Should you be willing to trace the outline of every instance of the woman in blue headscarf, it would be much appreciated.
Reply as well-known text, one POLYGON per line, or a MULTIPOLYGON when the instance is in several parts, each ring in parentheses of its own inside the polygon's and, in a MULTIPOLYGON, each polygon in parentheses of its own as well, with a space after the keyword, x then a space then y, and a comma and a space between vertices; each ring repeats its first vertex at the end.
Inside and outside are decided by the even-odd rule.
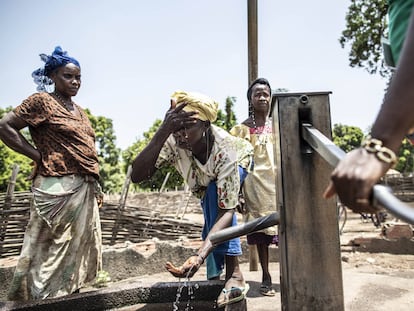
POLYGON ((30 96, 0 120, 0 139, 9 147, 33 160, 34 168, 31 175, 33 198, 28 226, 26 230, 22 249, 9 293, 9 300, 21 300, 42 299, 66 295, 78 291, 85 283, 93 280, 101 266, 101 233, 98 209, 98 201, 102 198, 98 182, 99 176, 98 158, 95 146, 95 133, 84 110, 72 100, 79 90, 81 83, 81 70, 79 62, 57 46, 51 55, 40 54, 45 66, 32 73, 38 92, 30 96), (20 132, 25 127, 29 128, 33 145, 28 142, 20 132), (52 93, 45 91, 54 86, 52 93))

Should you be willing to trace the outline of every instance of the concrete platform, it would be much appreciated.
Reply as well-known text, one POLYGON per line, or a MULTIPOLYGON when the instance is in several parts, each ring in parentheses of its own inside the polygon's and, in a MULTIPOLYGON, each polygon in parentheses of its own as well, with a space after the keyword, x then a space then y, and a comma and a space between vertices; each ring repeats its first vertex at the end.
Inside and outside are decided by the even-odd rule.
POLYGON ((142 282, 139 280, 131 280, 128 282, 123 282, 104 289, 85 289, 83 292, 60 298, 42 300, 23 303, 21 302, 0 302, 0 306, 1 310, 38 311, 73 310, 118 310, 133 305, 150 306, 152 310, 168 310, 172 307, 173 302, 177 301, 176 305, 180 307, 184 305, 197 305, 197 310, 211 310, 215 308, 214 301, 223 287, 223 282, 217 281, 169 282, 142 282), (177 292, 181 293, 179 299, 177 297, 177 292))
MULTIPOLYGON (((144 275, 112 284, 107 288, 98 290, 91 288, 84 289, 82 293, 59 299, 53 299, 36 302, 32 304, 14 304, 10 302, 0 302, 0 310, 103 310, 142 311, 172 310, 177 291, 177 286, 184 285, 168 273, 165 272, 151 275, 144 275)), ((366 254, 366 264, 361 263, 357 266, 343 261, 343 276, 345 311, 352 311, 368 310, 373 311, 395 310, 402 311, 412 311, 414 303, 414 269, 388 269, 372 266, 372 262, 375 261, 375 254, 366 254)), ((248 311, 277 311, 282 310, 281 303, 279 277, 279 263, 270 263, 274 288, 278 291, 274 297, 267 297, 260 294, 261 272, 257 271, 249 271, 249 263, 242 263, 241 267, 245 277, 250 286, 246 301, 248 311)), ((201 311, 214 309, 214 302, 223 285, 223 281, 205 282, 205 270, 203 266, 189 284, 193 287, 194 299, 188 297, 188 287, 183 289, 178 310, 184 310, 188 305, 190 310, 201 311)), ((394 259, 399 258, 403 261, 414 261, 414 255, 407 255, 398 257, 402 255, 392 255, 394 259)))

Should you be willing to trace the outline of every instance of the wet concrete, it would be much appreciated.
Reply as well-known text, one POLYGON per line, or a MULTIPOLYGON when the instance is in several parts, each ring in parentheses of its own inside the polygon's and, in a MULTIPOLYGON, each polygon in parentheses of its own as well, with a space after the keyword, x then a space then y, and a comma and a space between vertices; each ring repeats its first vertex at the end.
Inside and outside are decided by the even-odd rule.
MULTIPOLYGON (((87 288, 85 292, 63 298, 36 302, 30 305, 22 305, 7 303, 0 303, 0 310, 83 310, 134 311, 173 311, 173 301, 175 301, 177 286, 174 287, 177 279, 167 272, 150 275, 144 275, 110 284, 108 288, 103 289, 87 288), (158 288, 158 294, 150 289, 149 287, 158 288), (154 293, 154 297, 150 298, 151 293, 154 293), (167 283, 171 287, 165 287, 167 283)), ((351 311, 369 310, 374 311, 394 310, 403 311, 412 311, 414 303, 414 272, 413 268, 394 269, 377 266, 371 262, 374 258, 378 261, 376 254, 357 253, 345 254, 346 255, 363 256, 357 264, 351 261, 342 263, 343 273, 345 311, 351 311)), ((271 262, 270 269, 276 294, 272 297, 260 295, 261 271, 249 271, 248 263, 240 264, 245 278, 250 286, 246 301, 247 311, 282 311, 279 278, 279 264, 271 262)), ((214 303, 223 285, 223 281, 207 282, 204 265, 193 278, 192 284, 198 283, 200 287, 194 292, 195 299, 190 301, 189 310, 199 311, 210 310, 215 310, 214 303)), ((393 261, 414 262, 414 255, 388 255, 384 261, 389 262, 393 261)), ((189 299, 184 288, 179 310, 185 310, 189 299)))
POLYGON ((222 281, 192 281, 187 283, 179 282, 169 282, 149 283, 135 282, 119 284, 118 286, 76 294, 60 298, 42 300, 24 303, 18 302, 0 302, 0 306, 1 310, 37 311, 74 310, 118 310, 125 307, 135 305, 146 305, 143 310, 172 310, 172 304, 176 299, 178 289, 182 288, 178 306, 181 309, 187 305, 192 306, 198 305, 196 310, 211 310, 215 308, 215 300, 219 294, 224 284, 222 281), (193 295, 189 290, 191 287, 193 295))

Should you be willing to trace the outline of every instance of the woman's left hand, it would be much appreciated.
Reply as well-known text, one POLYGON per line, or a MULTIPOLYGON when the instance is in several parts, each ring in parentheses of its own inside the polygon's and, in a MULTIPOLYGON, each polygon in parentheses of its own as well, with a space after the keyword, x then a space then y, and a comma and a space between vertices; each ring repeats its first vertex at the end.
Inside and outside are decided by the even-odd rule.
POLYGON ((184 264, 179 267, 177 267, 173 264, 171 262, 167 262, 165 266, 168 271, 174 276, 180 278, 190 278, 197 272, 200 267, 202 263, 202 259, 199 255, 195 255, 190 257, 184 262, 184 264))

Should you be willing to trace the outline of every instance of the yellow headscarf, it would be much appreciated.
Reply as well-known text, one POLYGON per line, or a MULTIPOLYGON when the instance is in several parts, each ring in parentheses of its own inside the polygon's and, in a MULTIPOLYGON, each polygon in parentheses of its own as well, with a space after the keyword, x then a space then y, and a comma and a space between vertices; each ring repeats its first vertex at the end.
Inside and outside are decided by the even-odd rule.
POLYGON ((176 100, 177 106, 178 106, 184 103, 188 103, 183 109, 184 111, 189 112, 193 111, 198 112, 198 119, 203 121, 207 121, 214 122, 217 118, 218 106, 219 104, 215 101, 207 96, 199 93, 193 92, 175 91, 171 97, 176 100))

